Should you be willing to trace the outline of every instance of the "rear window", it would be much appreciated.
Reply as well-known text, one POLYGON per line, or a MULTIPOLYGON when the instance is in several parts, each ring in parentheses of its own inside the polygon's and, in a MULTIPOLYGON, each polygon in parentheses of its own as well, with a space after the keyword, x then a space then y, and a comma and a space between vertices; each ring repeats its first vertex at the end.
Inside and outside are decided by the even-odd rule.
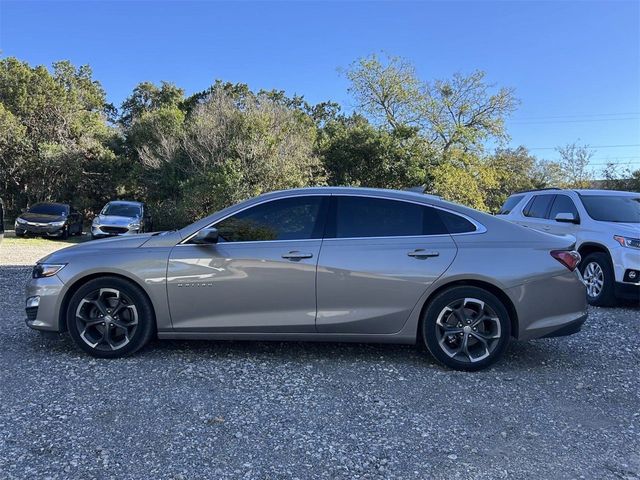
POLYGON ((513 195, 506 200, 500 209, 497 214, 500 215, 505 215, 510 213, 513 209, 522 199, 525 195, 513 195))
POLYGON ((467 233, 476 231, 476 226, 471 222, 465 218, 455 214, 445 211, 440 210, 439 213, 449 233, 452 234, 467 233))
POLYGON ((526 217, 541 218, 547 218, 547 213, 551 204, 552 200, 554 199, 554 195, 535 195, 529 202, 523 213, 526 217))

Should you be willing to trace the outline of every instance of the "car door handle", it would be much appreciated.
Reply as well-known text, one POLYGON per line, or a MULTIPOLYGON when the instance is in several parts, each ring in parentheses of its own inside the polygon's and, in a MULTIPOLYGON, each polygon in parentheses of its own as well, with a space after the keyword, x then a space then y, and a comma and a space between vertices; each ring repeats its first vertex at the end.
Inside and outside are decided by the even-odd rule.
POLYGON ((311 253, 295 251, 291 251, 281 256, 285 259, 296 260, 308 258, 312 258, 313 254, 311 253))
POLYGON ((422 258, 431 257, 435 257, 439 256, 439 252, 435 251, 428 251, 424 249, 416 249, 413 251, 411 251, 406 254, 411 257, 422 258))

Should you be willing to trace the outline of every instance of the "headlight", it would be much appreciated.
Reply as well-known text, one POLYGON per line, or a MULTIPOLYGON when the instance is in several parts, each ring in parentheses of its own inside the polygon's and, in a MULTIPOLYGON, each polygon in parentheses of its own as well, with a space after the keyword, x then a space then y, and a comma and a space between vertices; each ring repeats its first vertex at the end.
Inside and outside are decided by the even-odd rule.
POLYGON ((616 240, 621 246, 626 247, 640 249, 640 239, 636 238, 625 237, 625 236, 614 235, 614 240, 616 240))
POLYGON ((56 227, 61 227, 65 225, 66 221, 67 220, 63 220, 61 221, 51 222, 50 225, 56 227))
POLYGON ((16 224, 26 224, 27 222, 27 221, 19 217, 16 220, 16 224))
POLYGON ((100 221, 99 217, 95 217, 93 220, 92 224, 95 226, 99 226, 100 225, 100 221))
POLYGON ((57 274, 66 264, 38 264, 33 267, 32 278, 36 279, 39 278, 50 277, 57 274))
POLYGON ((133 222, 128 225, 128 228, 133 229, 139 229, 140 227, 140 223, 138 222, 133 222))

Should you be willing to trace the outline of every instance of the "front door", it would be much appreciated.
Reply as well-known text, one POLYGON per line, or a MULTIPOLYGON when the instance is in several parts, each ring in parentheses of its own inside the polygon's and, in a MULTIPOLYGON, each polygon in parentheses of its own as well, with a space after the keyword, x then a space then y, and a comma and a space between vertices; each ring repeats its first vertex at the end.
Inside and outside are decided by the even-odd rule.
POLYGON ((324 196, 298 196, 274 200, 259 204, 225 218, 214 225, 219 230, 220 240, 216 245, 198 245, 186 243, 174 247, 170 256, 167 275, 167 288, 173 327, 179 331, 238 332, 268 332, 291 333, 315 332, 316 302, 315 287, 317 262, 321 244, 327 205, 324 196))

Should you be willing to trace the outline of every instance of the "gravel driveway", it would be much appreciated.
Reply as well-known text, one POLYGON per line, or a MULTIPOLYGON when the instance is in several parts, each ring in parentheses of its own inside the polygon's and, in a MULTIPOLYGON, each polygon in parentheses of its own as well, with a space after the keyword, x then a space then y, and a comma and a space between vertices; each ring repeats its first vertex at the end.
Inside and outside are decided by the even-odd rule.
POLYGON ((640 309, 592 309, 584 331, 571 337, 512 344, 504 361, 490 370, 473 374, 448 371, 436 365, 424 352, 409 346, 290 343, 198 342, 157 341, 134 357, 120 360, 96 360, 79 353, 67 338, 46 339, 24 326, 22 288, 30 271, 22 267, 0 267, 0 478, 166 479, 237 478, 265 479, 314 478, 592 478, 639 479, 640 473, 640 309))

